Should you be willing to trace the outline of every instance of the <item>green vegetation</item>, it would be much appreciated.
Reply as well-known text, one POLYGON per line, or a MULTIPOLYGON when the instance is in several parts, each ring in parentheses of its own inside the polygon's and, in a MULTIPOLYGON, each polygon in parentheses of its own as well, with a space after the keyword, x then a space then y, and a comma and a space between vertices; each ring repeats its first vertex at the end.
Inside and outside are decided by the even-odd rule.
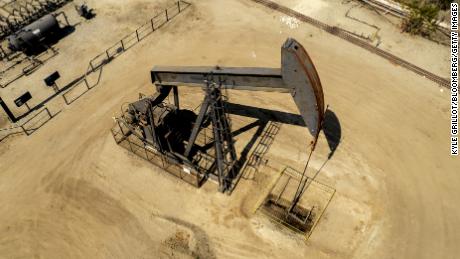
POLYGON ((450 8, 450 4, 455 1, 452 0, 439 0, 435 1, 439 6, 441 10, 449 10, 450 8))
POLYGON ((405 18, 402 24, 402 29, 406 32, 413 34, 417 34, 429 37, 432 33, 436 31, 436 24, 440 10, 448 10, 450 7, 451 0, 398 0, 409 7, 411 11, 408 17, 405 18))

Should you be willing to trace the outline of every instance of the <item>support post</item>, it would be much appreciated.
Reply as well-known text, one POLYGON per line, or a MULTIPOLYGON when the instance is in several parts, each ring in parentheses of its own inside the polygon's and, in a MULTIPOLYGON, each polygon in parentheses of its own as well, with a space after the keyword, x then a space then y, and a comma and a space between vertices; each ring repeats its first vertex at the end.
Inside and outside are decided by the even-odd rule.
POLYGON ((145 152, 147 162, 148 160, 149 162, 148 151, 147 153, 147 149, 145 146, 143 147, 145 152))
POLYGON ((196 121, 191 135, 190 135, 184 155, 186 157, 188 157, 195 141, 201 128, 203 121, 208 110, 208 108, 210 104, 210 99, 209 95, 206 95, 205 99, 202 104, 200 111, 200 112, 196 121))
POLYGON ((70 23, 69 23, 67 15, 63 12, 58 13, 55 17, 60 16, 58 15, 62 15, 64 18, 67 26, 70 26, 70 23))
POLYGON ((26 129, 25 129, 23 125, 20 126, 24 133, 28 136, 30 135, 26 129))
POLYGON ((84 78, 84 81, 86 86, 89 91, 90 89, 90 87, 88 82, 86 78, 84 78))
MULTIPOLYGON (((120 124, 119 120, 117 120, 117 123, 122 134, 126 141, 127 141, 131 151, 132 152, 134 153, 131 143, 129 139, 129 137, 127 134, 126 136, 121 125, 120 124)), ((117 144, 119 144, 123 141, 118 142, 120 143, 117 142, 117 144)))
POLYGON ((91 60, 90 62, 90 66, 93 73, 95 71, 92 61, 94 60, 91 60))
POLYGON ((180 5, 180 1, 178 1, 177 3, 178 9, 179 14, 181 12, 180 5))
POLYGON ((50 118, 50 119, 53 118, 53 117, 48 108, 46 106, 45 109, 46 110, 48 115, 50 118))
POLYGON ((166 10, 165 8, 166 20, 167 21, 169 21, 168 12, 167 8, 166 10))
POLYGON ((222 150, 223 148, 219 138, 219 134, 216 117, 214 108, 215 107, 211 108, 213 115, 213 131, 215 144, 216 160, 218 175, 219 187, 219 191, 223 193, 226 189, 227 188, 226 183, 226 181, 224 173, 224 159, 222 150))
POLYGON ((178 88, 177 86, 173 86, 174 101, 174 105, 178 108, 176 109, 179 109, 179 99, 178 88))
POLYGON ((17 122, 18 120, 8 107, 4 101, 3 101, 1 97, 0 98, 0 105, 4 110, 7 115, 13 123, 17 122))
POLYGON ((64 100, 67 105, 71 105, 70 104, 67 99, 65 95, 65 92, 62 96, 64 100))
POLYGON ((2 47, 1 45, 0 47, 0 52, 1 56, 0 54, 0 60, 4 58, 6 58, 7 60, 8 57, 6 53, 2 47))
POLYGON ((59 92, 59 89, 56 83, 54 82, 52 86, 53 90, 57 93, 59 92))
POLYGON ((152 31, 155 31, 154 23, 153 19, 154 21, 154 18, 151 19, 152 31))

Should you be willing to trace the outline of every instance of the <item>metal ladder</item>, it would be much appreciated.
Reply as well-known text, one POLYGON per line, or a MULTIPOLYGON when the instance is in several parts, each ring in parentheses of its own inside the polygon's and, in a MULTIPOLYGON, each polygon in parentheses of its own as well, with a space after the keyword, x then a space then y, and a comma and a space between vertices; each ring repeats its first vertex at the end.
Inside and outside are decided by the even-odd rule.
POLYGON ((219 191, 224 192, 230 189, 232 181, 235 177, 237 171, 235 167, 237 161, 237 157, 234 145, 234 142, 231 131, 231 127, 229 118, 225 111, 224 106, 225 96, 222 94, 220 85, 213 82, 207 82, 207 93, 210 97, 210 114, 212 119, 214 140, 215 145, 216 161, 218 173, 219 191))

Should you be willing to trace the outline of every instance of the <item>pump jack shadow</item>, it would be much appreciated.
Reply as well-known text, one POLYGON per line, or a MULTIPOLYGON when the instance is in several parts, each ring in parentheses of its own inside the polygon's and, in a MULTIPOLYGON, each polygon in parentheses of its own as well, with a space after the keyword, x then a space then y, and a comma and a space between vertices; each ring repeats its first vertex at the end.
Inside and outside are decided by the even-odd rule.
POLYGON ((310 185, 317 177, 321 171, 334 154, 341 140, 341 126, 337 116, 334 112, 327 108, 325 114, 325 118, 323 124, 323 131, 326 137, 327 142, 330 150, 330 152, 327 158, 316 172, 305 185, 305 186, 301 192, 301 196, 308 189, 310 185))
MULTIPOLYGON (((243 127, 232 132, 232 136, 235 137, 245 132, 257 127, 257 130, 250 140, 243 149, 238 159, 234 165, 232 169, 234 174, 232 180, 237 180, 231 184, 230 193, 231 193, 237 184, 243 172, 240 171, 244 169, 245 162, 248 161, 249 153, 258 139, 262 134, 268 123, 268 121, 264 120, 257 120, 243 127)), ((201 148, 202 152, 213 148, 215 143, 212 141, 201 148)), ((216 163, 214 162, 209 171, 211 172, 216 170, 216 163)))
MULTIPOLYGON (((249 117, 256 118, 262 121, 267 121, 279 122, 279 123, 306 127, 305 123, 303 119, 300 115, 296 114, 273 110, 254 107, 245 105, 230 103, 226 102, 225 107, 226 111, 231 114, 249 117)), ((325 112, 325 116, 323 124, 323 131, 327 140, 330 151, 328 158, 329 160, 332 156, 340 143, 341 139, 341 127, 340 122, 338 118, 334 112, 328 108, 325 112)))
POLYGON ((330 153, 328 156, 328 161, 333 156, 336 150, 340 143, 342 136, 341 130, 341 126, 338 118, 334 112, 328 108, 327 110, 326 108, 325 116, 323 124, 323 131, 326 137, 330 151, 330 153))
POLYGON ((244 129, 248 130, 247 127, 250 126, 250 128, 257 127, 257 130, 246 145, 240 154, 240 158, 238 160, 236 164, 236 176, 240 175, 241 177, 246 178, 248 177, 244 176, 246 167, 244 167, 249 157, 249 161, 251 156, 250 151, 253 147, 257 141, 263 134, 269 122, 270 121, 264 120, 260 120, 260 119, 256 121, 236 131, 235 131, 233 135, 236 136, 235 132, 236 133, 241 130, 244 129))
MULTIPOLYGON (((261 108, 226 102, 225 107, 227 113, 242 116, 256 118, 258 120, 239 129, 233 132, 233 137, 255 127, 259 127, 256 132, 241 153, 237 164, 236 175, 240 175, 244 169, 243 167, 248 158, 249 152, 256 142, 258 138, 262 135, 264 130, 270 122, 277 122, 279 123, 306 127, 304 120, 300 115, 296 114, 261 108)), ((339 119, 333 111, 327 108, 325 112, 325 117, 323 123, 323 131, 327 141, 329 149, 329 153, 326 159, 313 178, 314 180, 327 163, 333 156, 341 141, 341 127, 339 119)))

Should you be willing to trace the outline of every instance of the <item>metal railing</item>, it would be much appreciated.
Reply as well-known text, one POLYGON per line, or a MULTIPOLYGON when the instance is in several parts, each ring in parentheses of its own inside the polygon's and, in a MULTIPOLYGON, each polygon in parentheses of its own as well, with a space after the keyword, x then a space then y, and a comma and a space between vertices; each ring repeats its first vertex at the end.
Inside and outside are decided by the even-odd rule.
POLYGON ((16 126, 10 128, 0 129, 0 142, 11 136, 24 134, 28 136, 32 134, 48 122, 54 117, 51 113, 48 108, 44 108, 26 121, 20 125, 16 126))
POLYGON ((160 28, 184 10, 192 4, 184 1, 179 1, 170 7, 164 9, 164 11, 159 13, 132 32, 124 37, 119 41, 91 60, 90 64, 92 71, 96 70, 101 66, 105 65, 115 58, 119 56, 126 51, 141 41, 152 33, 156 30, 160 28))
POLYGON ((310 203, 308 208, 304 206, 295 205, 293 212, 289 212, 292 202, 292 188, 290 192, 286 191, 289 186, 294 187, 300 184, 301 173, 292 168, 287 166, 281 173, 274 185, 270 189, 262 203, 260 203, 256 210, 266 216, 274 222, 304 236, 306 240, 308 240, 330 203, 336 192, 334 188, 319 182, 313 178, 307 177, 309 184, 303 191, 303 195, 309 196, 321 193, 323 197, 316 197, 312 200, 315 200, 314 204, 310 203), (306 193, 310 186, 310 184, 314 184, 315 191, 310 193, 306 193), (302 217, 302 221, 299 221, 299 216, 302 217))
POLYGON ((138 138, 131 133, 118 119, 116 124, 111 131, 115 141, 118 145, 128 150, 147 161, 165 170, 172 175, 196 187, 200 187, 205 177, 203 173, 195 171, 192 167, 188 170, 184 169, 184 167, 175 162, 170 158, 158 151, 152 147, 148 146, 138 138))
MULTIPOLYGON (((114 59, 148 36, 154 31, 158 29, 184 10, 192 4, 185 1, 179 1, 175 4, 165 9, 156 15, 144 24, 102 53, 98 55, 89 62, 86 72, 81 77, 76 79, 71 84, 70 82, 69 87, 62 91, 62 96, 66 104, 69 105, 93 88, 98 85, 101 80, 103 70, 103 66, 109 63, 114 59), (89 77, 95 75, 97 76, 95 82, 90 82, 89 77), (76 90, 80 90, 80 91, 75 94, 76 90)), ((54 117, 47 108, 45 108, 39 112, 22 124, 11 128, 0 129, 0 141, 15 135, 30 135, 37 130, 54 117), (40 115, 46 113, 49 118, 40 124, 38 121, 40 115)), ((61 92, 59 92, 54 95, 61 94, 61 92)))
POLYGON ((185 1, 178 1, 173 5, 156 14, 155 16, 111 46, 90 60, 87 70, 81 80, 62 95, 67 105, 71 104, 77 99, 97 85, 101 79, 102 71, 102 67, 114 60, 116 58, 124 53, 135 45, 160 28, 191 5, 191 4, 185 1), (96 83, 92 84, 88 81, 91 81, 87 78, 96 72, 100 72, 96 83), (75 95, 75 98, 69 98, 73 91, 77 91, 78 86, 84 86, 84 88, 79 90, 81 93, 75 95))
MULTIPOLYGON (((23 55, 25 54, 19 54, 16 60, 7 65, 0 70, 0 88, 5 88, 17 80, 21 78, 30 74, 35 71, 39 68, 46 62, 57 55, 58 51, 53 48, 50 48, 36 56, 30 57, 23 55), (12 74, 15 69, 20 71, 16 73, 12 74), (20 69, 17 67, 21 65, 24 66, 20 69), (25 56, 20 57, 21 55, 25 56)), ((3 63, 8 63, 7 61, 3 63)))

